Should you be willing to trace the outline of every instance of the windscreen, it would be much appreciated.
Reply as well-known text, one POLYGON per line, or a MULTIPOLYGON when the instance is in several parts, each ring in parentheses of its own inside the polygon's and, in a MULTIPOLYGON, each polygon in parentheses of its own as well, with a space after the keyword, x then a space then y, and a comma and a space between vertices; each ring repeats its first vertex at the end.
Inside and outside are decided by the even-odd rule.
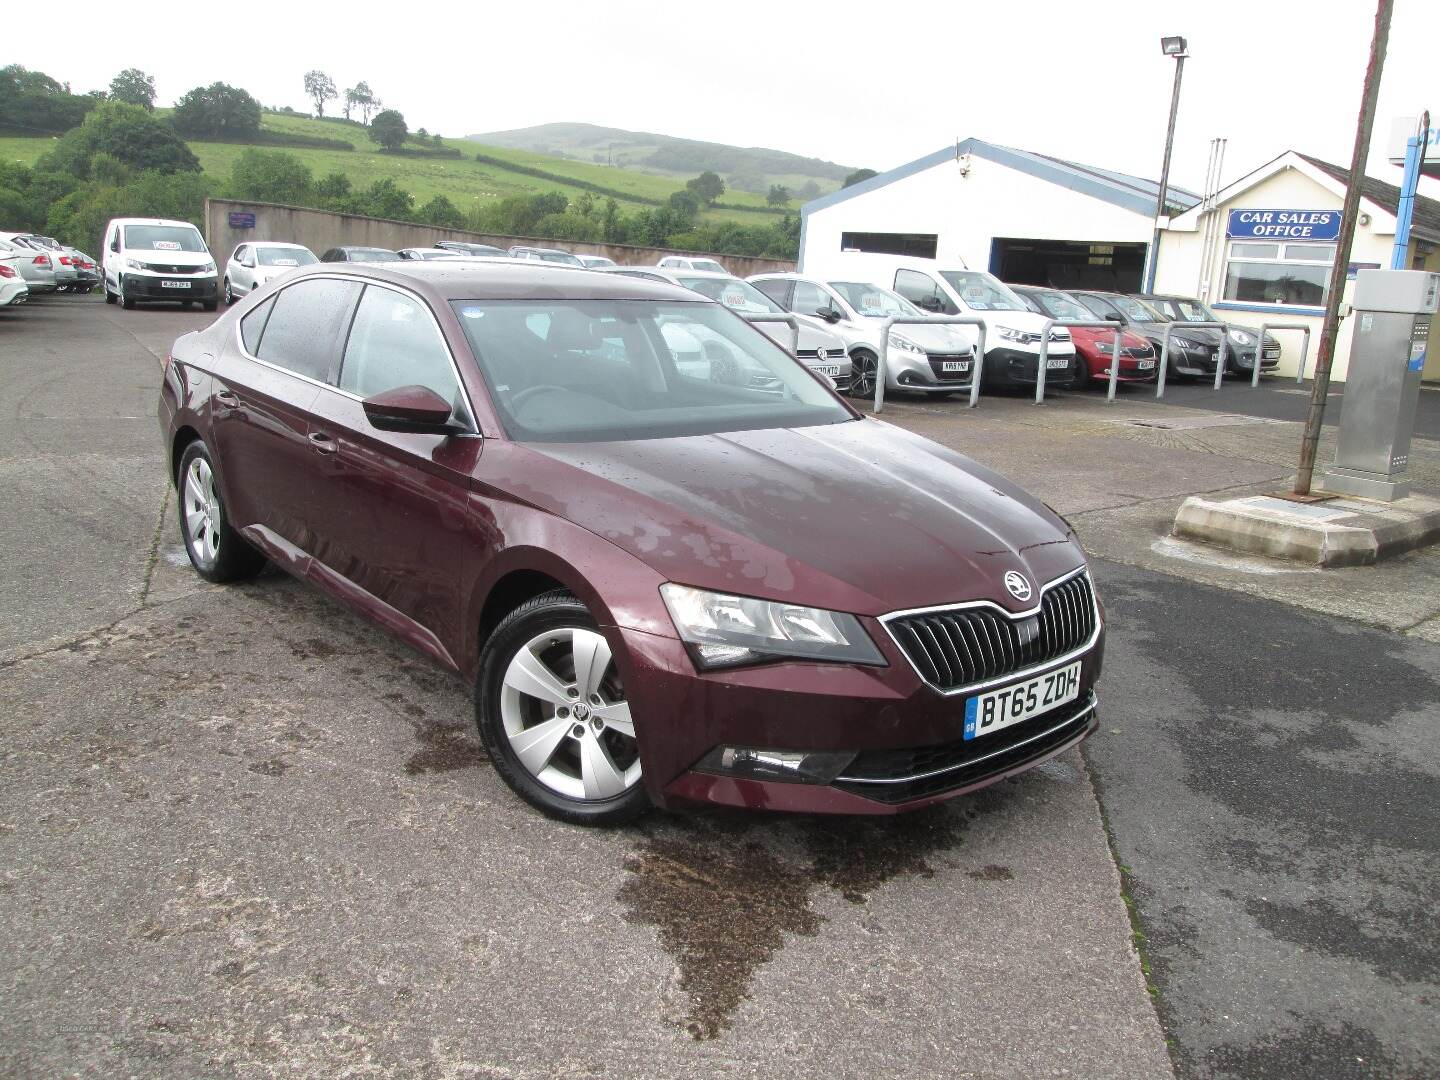
POLYGON ((539 253, 539 257, 542 261, 574 266, 583 266, 579 258, 572 254, 558 251, 550 252, 543 251, 539 253))
POLYGON ((829 282, 830 286, 861 316, 875 318, 885 318, 893 316, 919 316, 925 313, 896 293, 870 284, 849 282, 829 282))
POLYGON ((359 262, 376 262, 399 261, 400 257, 397 252, 389 249, 373 248, 348 248, 348 261, 359 262))
POLYGON ((307 249, 301 248, 260 247, 256 247, 257 263, 263 266, 306 266, 318 262, 316 256, 307 249))
POLYGON ((679 272, 675 278, 683 286, 719 302, 734 311, 744 314, 783 314, 784 310, 754 286, 738 278, 692 277, 679 272))
POLYGON ((625 441, 746 430, 826 425, 855 418, 830 390, 765 335, 716 304, 702 302, 614 300, 532 301, 469 300, 452 302, 508 435, 520 442, 625 441))
POLYGON ((997 279, 986 273, 974 271, 943 271, 939 273, 951 286, 970 309, 977 311, 1001 311, 1005 310, 1022 311, 1026 310, 1021 300, 997 279))
POLYGON ((1190 322, 1209 322, 1220 321, 1201 303, 1189 300, 1179 299, 1171 302, 1171 306, 1178 310, 1180 319, 1190 322))
POLYGON ((701 270, 720 273, 728 273, 724 266, 719 263, 716 260, 702 258, 690 260, 690 269, 701 270))
POLYGON ((125 248, 134 251, 180 251, 196 253, 205 253, 207 249, 198 231, 192 226, 140 225, 126 225, 124 229, 125 248))
POLYGON ((1120 295, 1113 295, 1105 298, 1113 305, 1121 311, 1130 321, 1138 323, 1166 322, 1170 321, 1167 317, 1136 298, 1120 295))

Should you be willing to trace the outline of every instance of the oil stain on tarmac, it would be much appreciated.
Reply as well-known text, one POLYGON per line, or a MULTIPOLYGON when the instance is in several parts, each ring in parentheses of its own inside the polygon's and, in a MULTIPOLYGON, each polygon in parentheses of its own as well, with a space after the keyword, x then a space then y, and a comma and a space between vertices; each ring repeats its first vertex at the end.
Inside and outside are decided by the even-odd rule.
POLYGON ((927 858, 957 846, 968 823, 979 815, 988 800, 982 796, 961 807, 943 806, 897 818, 804 818, 777 824, 777 819, 725 815, 667 819, 649 826, 642 848, 626 857, 630 876, 618 892, 629 923, 657 927, 662 946, 677 961, 680 988, 690 1001, 684 1027, 695 1040, 712 1040, 730 1027, 735 1013, 748 997, 753 974, 783 947, 787 935, 814 936, 827 920, 810 906, 815 888, 832 888, 852 904, 863 904, 881 884, 900 876, 933 877, 927 858))

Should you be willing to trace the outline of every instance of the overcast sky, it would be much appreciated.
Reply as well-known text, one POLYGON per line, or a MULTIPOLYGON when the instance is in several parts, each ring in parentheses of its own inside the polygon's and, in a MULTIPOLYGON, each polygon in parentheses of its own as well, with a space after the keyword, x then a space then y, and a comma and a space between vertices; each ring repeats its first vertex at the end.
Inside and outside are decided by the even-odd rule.
MULTIPOLYGON (((1193 54, 1186 66, 1171 179, 1184 187, 1202 187, 1211 137, 1229 138, 1224 175, 1231 180, 1289 148, 1348 164, 1374 14, 1373 0, 1212 0, 1204 5, 1166 0, 867 2, 662 3, 637 0, 540 0, 528 3, 257 3, 206 10, 107 4, 66 9, 42 4, 11 4, 0 61, 39 68, 82 91, 105 86, 118 69, 135 65, 155 76, 161 105, 199 84, 220 80, 245 87, 265 104, 308 108, 301 77, 311 67, 327 71, 342 88, 363 79, 414 127, 455 136, 560 121, 578 121, 742 145, 776 148, 883 171, 968 136, 1158 178, 1174 62, 1158 50, 1161 34, 1184 34, 1193 54), (63 9, 85 26, 85 34, 55 32, 63 9)), ((1399 171, 1383 161, 1391 118, 1440 108, 1435 56, 1440 34, 1440 1, 1397 0, 1370 161, 1370 174, 1398 183, 1399 171)))

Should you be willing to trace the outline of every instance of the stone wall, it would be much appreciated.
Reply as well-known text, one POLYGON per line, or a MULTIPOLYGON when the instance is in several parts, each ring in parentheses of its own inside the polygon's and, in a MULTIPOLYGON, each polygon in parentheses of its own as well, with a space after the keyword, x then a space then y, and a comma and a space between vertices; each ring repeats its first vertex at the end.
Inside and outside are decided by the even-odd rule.
POLYGON ((592 243, 474 233, 466 231, 285 205, 207 198, 205 235, 211 251, 222 266, 236 246, 246 242, 279 241, 303 244, 318 255, 333 247, 344 245, 374 246, 394 249, 432 246, 436 240, 453 240, 494 245, 503 249, 515 244, 553 247, 581 254, 601 254, 623 265, 652 265, 668 254, 698 254, 715 259, 737 276, 745 277, 762 272, 794 270, 794 261, 692 252, 618 244, 592 243), (234 229, 229 224, 231 212, 254 214, 254 228, 234 229))

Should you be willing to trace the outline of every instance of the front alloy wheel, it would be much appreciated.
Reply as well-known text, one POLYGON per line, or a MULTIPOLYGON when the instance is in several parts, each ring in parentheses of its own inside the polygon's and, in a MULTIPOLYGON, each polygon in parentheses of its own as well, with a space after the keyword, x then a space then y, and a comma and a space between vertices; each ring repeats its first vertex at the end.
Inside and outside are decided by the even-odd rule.
POLYGON ((873 397, 875 390, 875 382, 878 363, 876 356, 866 350, 857 350, 852 356, 852 376, 847 396, 858 398, 873 397))
POLYGON ((617 824, 635 817, 649 805, 642 785, 639 747, 625 692, 608 643, 581 602, 567 593, 550 593, 527 602, 505 619, 488 640, 482 662, 476 714, 479 728, 497 770, 512 788, 535 807, 559 819, 582 824, 617 824))

